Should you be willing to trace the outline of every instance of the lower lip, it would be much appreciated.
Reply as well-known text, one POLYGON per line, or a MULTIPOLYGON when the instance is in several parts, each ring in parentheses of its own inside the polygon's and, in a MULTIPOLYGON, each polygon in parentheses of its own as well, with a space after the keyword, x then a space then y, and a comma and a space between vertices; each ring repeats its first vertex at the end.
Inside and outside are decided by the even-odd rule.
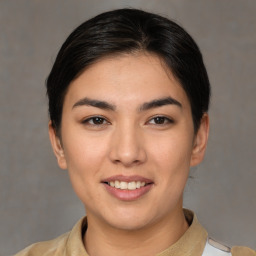
POLYGON ((103 183, 103 184, 108 192, 113 196, 118 199, 124 201, 133 201, 138 199, 147 193, 152 188, 153 184, 149 184, 140 188, 133 190, 124 189, 124 190, 109 186, 108 184, 103 183))

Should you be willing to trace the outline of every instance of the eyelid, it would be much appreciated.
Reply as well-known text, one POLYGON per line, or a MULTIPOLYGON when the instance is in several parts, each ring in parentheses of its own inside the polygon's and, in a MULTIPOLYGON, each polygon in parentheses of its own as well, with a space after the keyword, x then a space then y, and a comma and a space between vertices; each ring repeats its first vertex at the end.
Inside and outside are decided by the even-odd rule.
POLYGON ((151 121, 157 118, 163 118, 165 119, 165 123, 161 124, 156 124, 158 123, 152 124, 155 125, 162 126, 170 124, 173 124, 174 123, 174 119, 170 117, 163 115, 162 115, 158 114, 160 115, 155 115, 149 118, 147 122, 145 123, 150 124, 151 121), (166 122, 167 120, 167 124, 166 122))
POLYGON ((87 117, 83 119, 82 119, 81 123, 83 124, 87 124, 93 126, 101 126, 105 125, 110 124, 109 120, 105 117, 101 115, 94 115, 87 117), (102 119, 107 123, 99 124, 90 124, 89 122, 94 119, 96 118, 102 119))

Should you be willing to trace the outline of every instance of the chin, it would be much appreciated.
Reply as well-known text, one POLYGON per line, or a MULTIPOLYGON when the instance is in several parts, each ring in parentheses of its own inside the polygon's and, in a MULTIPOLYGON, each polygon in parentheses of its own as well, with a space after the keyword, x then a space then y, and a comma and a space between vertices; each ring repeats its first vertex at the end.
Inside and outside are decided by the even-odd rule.
POLYGON ((120 230, 127 231, 136 231, 140 230, 144 228, 148 225, 149 225, 148 221, 146 220, 141 219, 139 220, 135 218, 131 218, 129 219, 125 218, 124 220, 123 218, 118 220, 113 220, 113 221, 109 223, 112 227, 113 228, 120 230))
POLYGON ((116 229, 130 231, 134 231, 139 230, 145 228, 156 221, 156 217, 152 215, 152 212, 148 211, 143 213, 143 212, 137 210, 133 211, 127 211, 127 208, 126 210, 115 212, 111 212, 108 216, 104 216, 105 222, 107 222, 111 227, 116 229), (147 213, 151 213, 150 215, 147 213))

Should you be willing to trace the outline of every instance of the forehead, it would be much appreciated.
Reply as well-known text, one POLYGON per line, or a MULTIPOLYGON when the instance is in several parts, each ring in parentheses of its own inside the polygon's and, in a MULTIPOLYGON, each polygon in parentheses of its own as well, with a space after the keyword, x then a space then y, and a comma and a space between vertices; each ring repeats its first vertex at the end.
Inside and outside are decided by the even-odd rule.
POLYGON ((113 102, 114 103, 122 101, 124 104, 139 103, 157 98, 162 98, 168 96, 170 96, 182 102, 182 105, 188 105, 188 99, 184 90, 178 81, 164 63, 158 56, 144 53, 136 54, 125 54, 101 59, 83 71, 79 77, 72 81, 68 89, 64 102, 73 102, 83 97, 89 97, 113 102))

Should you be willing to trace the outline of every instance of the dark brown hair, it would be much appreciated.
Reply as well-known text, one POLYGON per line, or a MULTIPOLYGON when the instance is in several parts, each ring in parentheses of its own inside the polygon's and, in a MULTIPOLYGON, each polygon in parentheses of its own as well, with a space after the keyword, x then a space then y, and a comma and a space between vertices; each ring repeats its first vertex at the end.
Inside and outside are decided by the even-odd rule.
POLYGON ((174 22, 164 17, 154 14, 135 9, 120 9, 103 13, 85 22, 75 29, 66 40, 62 46, 47 80, 47 92, 49 100, 49 114, 53 125, 57 132, 60 130, 62 111, 65 94, 70 83, 89 66, 104 57, 112 55, 142 51, 155 54, 161 58, 172 73, 179 81, 189 99, 192 111, 195 133, 198 129, 203 113, 208 111, 210 96, 210 86, 206 69, 204 65, 201 53, 197 45, 191 37, 184 29, 174 22))

